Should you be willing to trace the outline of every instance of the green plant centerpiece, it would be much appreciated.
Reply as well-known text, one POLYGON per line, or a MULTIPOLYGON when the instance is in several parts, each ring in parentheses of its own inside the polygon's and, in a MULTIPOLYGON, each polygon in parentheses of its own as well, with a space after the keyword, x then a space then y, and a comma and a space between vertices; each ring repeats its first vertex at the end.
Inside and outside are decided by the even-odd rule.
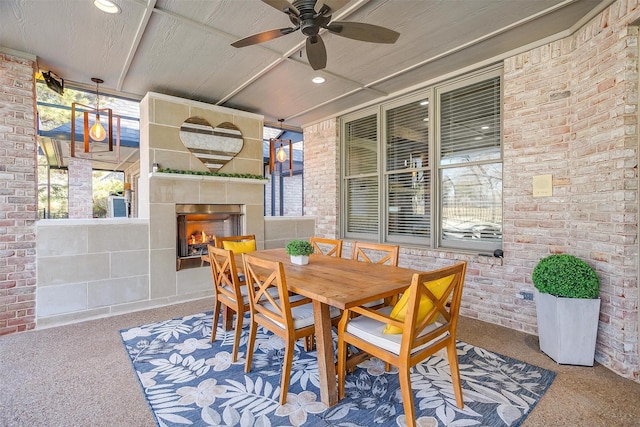
POLYGON ((537 291, 536 298, 536 311, 540 349, 559 364, 593 366, 594 362, 600 307, 598 276, 592 267, 584 261, 572 255, 566 254, 554 254, 541 259, 532 271, 532 280, 537 291))
POLYGON ((308 264, 308 256, 313 253, 313 248, 310 242, 303 240, 291 240, 286 246, 286 250, 287 254, 291 256, 291 262, 295 264, 302 265, 308 264))
POLYGON ((533 270, 532 279, 535 287, 539 292, 553 295, 557 297, 572 298, 597 298, 599 293, 599 280, 594 270, 584 261, 572 255, 566 254, 553 254, 540 260, 533 270))

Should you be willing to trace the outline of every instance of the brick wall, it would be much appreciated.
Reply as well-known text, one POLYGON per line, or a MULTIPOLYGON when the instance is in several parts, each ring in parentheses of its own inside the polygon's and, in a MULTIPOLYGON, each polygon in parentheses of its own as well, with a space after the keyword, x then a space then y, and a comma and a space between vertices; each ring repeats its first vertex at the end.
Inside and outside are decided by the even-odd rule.
POLYGON ((637 28, 627 24, 640 15, 636 3, 624 0, 615 3, 569 38, 534 49, 505 61, 504 167, 504 210, 505 252, 514 271, 524 273, 517 280, 523 284, 530 284, 530 273, 537 260, 551 253, 571 253, 583 259, 595 268, 601 281, 601 309, 596 360, 622 375, 639 380, 638 353, 638 249, 637 104, 638 85, 637 64, 637 28), (553 197, 532 198, 531 183, 533 175, 553 174, 553 197))
POLYGON ((338 220, 339 216, 339 195, 338 191, 339 175, 339 137, 338 130, 340 122, 336 119, 332 119, 304 128, 304 215, 316 216, 316 235, 321 237, 334 238, 339 236, 338 220))
POLYGON ((82 219, 93 218, 93 212, 92 165, 90 160, 70 157, 68 160, 68 210, 70 219, 82 219))
MULTIPOLYGON (((284 209, 283 216, 303 216, 303 175, 298 175, 290 176, 286 171, 282 177, 284 198, 283 205, 284 209)), ((277 175, 267 175, 269 181, 265 186, 265 216, 280 216, 280 204, 279 183, 280 177, 277 175), (275 188, 275 211, 273 215, 271 211, 272 189, 272 184, 271 179, 275 176, 276 181, 275 188)))
POLYGON ((35 127, 35 95, 34 74, 35 60, 27 59, 5 53, 0 51, 0 261, 0 335, 27 330, 35 327, 36 244, 35 221, 37 217, 37 192, 36 188, 37 174, 35 127))
MULTIPOLYGON (((640 17, 636 0, 622 0, 614 3, 570 37, 525 52, 504 61, 504 259, 487 258, 469 254, 405 247, 401 249, 400 265, 420 269, 433 269, 462 259, 468 263, 461 314, 529 333, 537 334, 535 301, 526 301, 516 295, 521 291, 533 292, 531 273, 538 260, 551 253, 566 252, 582 258, 596 269, 601 280, 602 305, 595 360, 621 375, 640 381, 638 338, 638 222, 637 129, 638 62, 637 29, 627 25, 640 17), (541 174, 553 174, 553 197, 537 198, 532 197, 532 178, 541 174)), ((316 235, 339 236, 338 221, 339 141, 336 120, 328 120, 305 128, 305 214, 317 216, 316 235)), ((344 257, 350 253, 350 242, 345 242, 344 257)))

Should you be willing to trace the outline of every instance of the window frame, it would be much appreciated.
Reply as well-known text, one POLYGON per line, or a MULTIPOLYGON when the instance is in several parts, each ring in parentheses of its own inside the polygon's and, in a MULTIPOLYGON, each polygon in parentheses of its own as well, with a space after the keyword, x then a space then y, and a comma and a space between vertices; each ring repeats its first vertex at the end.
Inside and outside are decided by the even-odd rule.
POLYGON ((501 217, 501 231, 500 238, 496 240, 444 240, 442 223, 443 213, 442 187, 443 171, 453 168, 461 168, 484 164, 499 164, 501 185, 503 189, 504 157, 503 153, 504 147, 503 125, 504 115, 504 91, 502 66, 496 66, 435 84, 404 96, 397 98, 339 117, 341 166, 340 181, 340 234, 343 238, 401 244, 434 249, 466 250, 473 251, 490 251, 503 248, 504 212, 501 217), (397 170, 387 170, 388 129, 387 112, 421 99, 429 99, 427 140, 428 148, 428 165, 424 173, 429 173, 429 190, 430 194, 429 207, 429 236, 397 235, 389 236, 389 207, 390 193, 388 183, 391 175, 403 173, 397 170), (441 136, 440 121, 441 94, 498 77, 500 86, 499 121, 499 138, 500 144, 499 157, 494 159, 442 165, 440 153, 441 136), (378 206, 377 213, 378 229, 376 233, 364 233, 348 231, 348 181, 355 177, 347 175, 346 144, 346 129, 350 122, 372 115, 376 117, 378 206))
MULTIPOLYGON (((340 203, 341 207, 340 212, 341 235, 348 238, 360 240, 372 240, 372 234, 368 233, 347 232, 347 221, 348 213, 347 208, 349 200, 348 181, 352 179, 356 179, 364 177, 373 176, 373 174, 367 174, 347 175, 348 168, 347 161, 347 150, 345 138, 347 124, 372 115, 376 117, 376 136, 377 140, 376 149, 377 156, 376 163, 376 171, 378 190, 379 195, 382 177, 381 178, 380 170, 382 163, 379 140, 381 129, 380 117, 378 111, 378 107, 373 107, 356 112, 340 119, 341 138, 340 149, 341 168, 340 203)), ((376 240, 380 241, 382 229, 381 224, 381 211, 383 204, 383 199, 378 198, 377 214, 378 228, 376 240)))
POLYGON ((434 198, 436 181, 433 178, 433 172, 435 155, 433 127, 433 116, 431 106, 433 99, 433 89, 428 89, 391 101, 380 106, 380 118, 382 130, 380 134, 384 136, 384 140, 379 140, 379 148, 381 152, 382 171, 381 172, 382 176, 381 188, 383 204, 380 209, 381 218, 384 218, 383 225, 383 230, 381 234, 380 241, 393 243, 425 246, 434 247, 434 236, 433 219, 430 220, 430 232, 428 237, 404 236, 397 236, 391 237, 389 234, 388 219, 388 205, 390 198, 388 182, 390 176, 403 174, 398 170, 387 170, 387 149, 389 142, 386 137, 388 131, 387 112, 399 107, 403 106, 426 99, 429 100, 430 105, 429 109, 428 134, 427 142, 428 146, 428 166, 421 168, 424 172, 429 171, 429 189, 430 197, 429 206, 431 219, 433 216, 436 199, 434 198), (387 215, 384 215, 386 209, 387 215))

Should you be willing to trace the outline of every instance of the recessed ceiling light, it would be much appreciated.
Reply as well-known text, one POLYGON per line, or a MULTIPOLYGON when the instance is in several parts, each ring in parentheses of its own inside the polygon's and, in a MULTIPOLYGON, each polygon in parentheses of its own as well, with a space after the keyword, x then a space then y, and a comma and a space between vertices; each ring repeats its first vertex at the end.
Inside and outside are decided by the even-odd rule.
POLYGON ((312 78, 312 82, 316 84, 321 84, 325 82, 325 78, 319 76, 312 78))
POLYGON ((107 13, 113 14, 117 14, 121 12, 121 10, 119 6, 113 2, 109 0, 94 0, 94 5, 99 9, 107 13))
POLYGON ((484 125, 486 126, 482 126, 481 128, 482 130, 486 130, 490 128, 491 127, 484 125))
POLYGON ((423 100, 425 101, 421 101, 420 104, 422 106, 428 105, 429 103, 429 101, 427 100, 423 100))
POLYGON ((477 140, 481 140, 484 138, 480 136, 477 136, 473 139, 477 140))

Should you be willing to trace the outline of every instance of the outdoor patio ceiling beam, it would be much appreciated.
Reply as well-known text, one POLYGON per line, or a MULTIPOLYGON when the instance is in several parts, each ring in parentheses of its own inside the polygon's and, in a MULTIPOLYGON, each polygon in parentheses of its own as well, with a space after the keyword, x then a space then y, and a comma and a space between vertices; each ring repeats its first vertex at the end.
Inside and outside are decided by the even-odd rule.
POLYGON ((152 12, 155 8, 157 0, 148 0, 148 4, 143 4, 145 11, 139 24, 136 32, 134 40, 129 50, 127 57, 120 74, 116 87, 118 91, 121 91, 124 84, 124 81, 130 69, 132 62, 139 47, 142 38, 148 26, 152 12))
MULTIPOLYGON (((279 57, 235 89, 216 102, 216 105, 221 105, 265 75, 282 62, 287 61, 308 67, 307 62, 290 57, 296 52, 303 48, 306 42, 302 41, 286 52, 282 53, 262 45, 252 46, 279 57)), ((238 36, 204 24, 171 11, 165 10, 154 6, 153 12, 183 22, 207 32, 212 33, 227 39, 231 42, 237 40, 238 36)), ((339 74, 324 70, 318 70, 324 74, 359 87, 358 91, 365 90, 382 97, 388 95, 387 93, 373 88, 366 84, 349 79, 339 74)), ((360 0, 356 3, 337 14, 335 19, 341 19, 351 14, 371 0, 360 0)))

